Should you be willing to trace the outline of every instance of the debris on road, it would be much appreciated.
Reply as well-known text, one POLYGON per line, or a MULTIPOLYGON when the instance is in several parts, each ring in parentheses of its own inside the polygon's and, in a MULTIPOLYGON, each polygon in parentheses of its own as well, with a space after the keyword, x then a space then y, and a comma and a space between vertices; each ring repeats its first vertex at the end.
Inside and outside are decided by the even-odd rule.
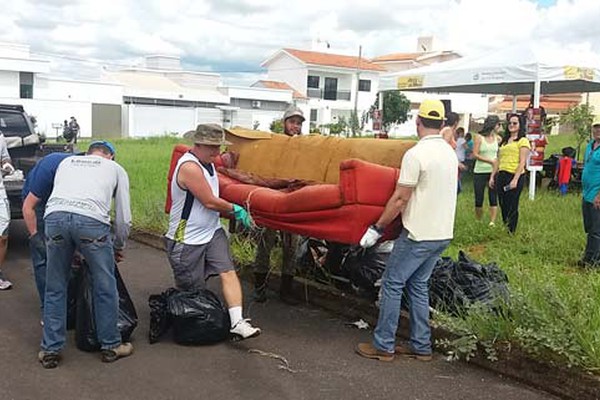
POLYGON ((359 329, 364 330, 369 329, 369 324, 362 319, 352 322, 346 323, 346 325, 350 326, 354 326, 359 329))
POLYGON ((284 357, 280 355, 273 353, 269 352, 265 352, 261 350, 255 349, 250 349, 247 353, 253 354, 257 354, 260 356, 262 356, 275 359, 281 362, 282 364, 278 366, 278 369, 281 369, 291 373, 296 373, 299 371, 291 369, 288 360, 284 357))

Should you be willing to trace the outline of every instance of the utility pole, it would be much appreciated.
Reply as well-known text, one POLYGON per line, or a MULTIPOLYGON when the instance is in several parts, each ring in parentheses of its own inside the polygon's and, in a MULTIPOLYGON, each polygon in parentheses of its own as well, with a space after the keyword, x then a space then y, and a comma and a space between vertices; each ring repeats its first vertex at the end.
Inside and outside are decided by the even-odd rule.
MULTIPOLYGON (((357 128, 360 129, 360 123, 358 120, 358 115, 357 111, 358 105, 358 100, 360 76, 360 66, 362 54, 362 45, 359 45, 359 49, 357 62, 356 73, 356 81, 354 97, 354 116, 356 119, 356 121, 352 121, 352 115, 351 118, 351 123, 353 127, 357 127, 353 123, 355 122, 359 123, 357 128)), ((353 130, 353 136, 356 134, 353 130)))

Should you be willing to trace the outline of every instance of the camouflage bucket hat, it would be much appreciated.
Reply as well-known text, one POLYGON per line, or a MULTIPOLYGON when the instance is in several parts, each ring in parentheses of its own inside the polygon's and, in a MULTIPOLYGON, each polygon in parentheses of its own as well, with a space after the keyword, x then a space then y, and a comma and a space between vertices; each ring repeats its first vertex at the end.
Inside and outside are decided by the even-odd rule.
POLYGON ((225 133, 231 133, 217 124, 199 124, 196 129, 186 132, 183 137, 192 141, 196 144, 203 145, 212 145, 216 146, 223 145, 229 145, 233 144, 225 139, 225 133))

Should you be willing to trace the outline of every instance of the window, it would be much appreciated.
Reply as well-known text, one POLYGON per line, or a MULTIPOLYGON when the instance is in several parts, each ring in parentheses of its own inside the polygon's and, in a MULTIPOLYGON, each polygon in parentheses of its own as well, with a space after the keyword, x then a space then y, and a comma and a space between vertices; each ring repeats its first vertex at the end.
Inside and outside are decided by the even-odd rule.
POLYGON ((371 90, 371 82, 370 80, 366 80, 360 79, 359 81, 358 90, 364 92, 370 92, 371 90))
POLYGON ((8 112, 0 111, 0 129, 5 137, 24 137, 30 134, 31 131, 24 116, 20 113, 8 112))
POLYGON ((309 74, 307 81, 307 87, 310 88, 319 88, 320 79, 319 76, 310 76, 309 74))
POLYGON ((29 72, 20 72, 20 98, 33 98, 33 73, 29 72))
POLYGON ((336 78, 331 78, 327 77, 325 78, 324 87, 324 94, 323 99, 328 100, 337 100, 337 91, 338 79, 336 78))
POLYGON ((310 122, 313 123, 313 122, 316 123, 318 119, 318 109, 311 109, 310 112, 310 122))

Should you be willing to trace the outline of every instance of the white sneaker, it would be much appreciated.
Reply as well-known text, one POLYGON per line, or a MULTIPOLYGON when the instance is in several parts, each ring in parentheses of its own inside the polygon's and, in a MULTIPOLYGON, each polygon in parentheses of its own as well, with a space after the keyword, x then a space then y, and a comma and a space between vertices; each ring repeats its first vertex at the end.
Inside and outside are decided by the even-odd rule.
POLYGON ((0 290, 7 290, 11 288, 12 287, 12 283, 4 278, 1 272, 0 273, 0 290))
POLYGON ((234 340, 242 340, 258 336, 261 332, 260 328, 254 327, 249 323, 250 319, 242 319, 236 323, 234 327, 230 329, 230 333, 234 336, 234 340))

